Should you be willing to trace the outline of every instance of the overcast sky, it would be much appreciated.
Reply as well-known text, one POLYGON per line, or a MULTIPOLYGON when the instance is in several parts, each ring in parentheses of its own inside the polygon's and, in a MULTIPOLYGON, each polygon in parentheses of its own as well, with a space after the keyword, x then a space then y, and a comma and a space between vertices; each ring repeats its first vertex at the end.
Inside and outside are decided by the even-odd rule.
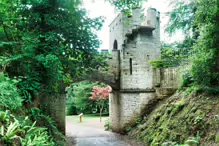
MULTIPOLYGON (((100 40, 102 40, 102 44, 100 48, 101 49, 108 49, 109 47, 109 29, 108 27, 112 20, 116 17, 117 13, 114 8, 114 7, 109 4, 108 2, 104 2, 104 0, 83 0, 84 2, 84 6, 89 12, 89 16, 92 17, 104 16, 106 19, 102 29, 98 34, 100 40)), ((170 11, 171 9, 169 5, 169 0, 148 0, 143 6, 144 8, 149 7, 155 8, 158 9, 156 10, 161 12, 160 18, 161 24, 161 41, 167 42, 171 42, 177 39, 176 38, 176 37, 169 37, 168 34, 164 33, 164 30, 166 26, 168 21, 168 17, 166 14, 166 12, 170 11)), ((178 37, 177 38, 178 39, 181 38, 182 36, 178 37)))

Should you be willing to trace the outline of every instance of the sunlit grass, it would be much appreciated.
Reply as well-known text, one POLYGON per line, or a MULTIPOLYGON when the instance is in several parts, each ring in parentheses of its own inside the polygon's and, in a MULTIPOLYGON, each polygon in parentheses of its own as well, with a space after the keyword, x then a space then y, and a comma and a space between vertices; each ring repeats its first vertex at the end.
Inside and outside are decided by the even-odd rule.
MULTIPOLYGON (((100 118, 99 114, 84 114, 82 118, 82 122, 80 122, 80 117, 78 115, 66 116, 66 119, 72 121, 74 123, 83 123, 81 124, 85 123, 84 124, 88 123, 88 124, 92 122, 93 124, 93 122, 98 123, 100 122, 100 118)), ((108 115, 104 115, 103 117, 102 115, 102 122, 104 123, 109 117, 108 115)))

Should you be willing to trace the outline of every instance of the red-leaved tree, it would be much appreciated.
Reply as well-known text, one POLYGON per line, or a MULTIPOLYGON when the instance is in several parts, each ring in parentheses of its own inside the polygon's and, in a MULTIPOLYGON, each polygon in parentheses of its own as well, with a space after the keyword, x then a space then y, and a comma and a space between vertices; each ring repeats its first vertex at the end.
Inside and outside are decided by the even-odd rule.
POLYGON ((92 95, 93 96, 89 97, 89 100, 95 100, 100 112, 100 123, 102 120, 102 112, 105 107, 104 106, 106 105, 105 102, 108 102, 109 96, 109 95, 111 91, 112 90, 110 86, 104 88, 104 87, 93 86, 92 95))

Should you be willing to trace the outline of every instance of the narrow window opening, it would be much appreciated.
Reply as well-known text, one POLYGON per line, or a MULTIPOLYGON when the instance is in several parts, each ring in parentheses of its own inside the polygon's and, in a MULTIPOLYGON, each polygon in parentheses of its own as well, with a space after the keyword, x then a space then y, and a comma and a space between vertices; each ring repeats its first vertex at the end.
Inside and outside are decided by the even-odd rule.
POLYGON ((118 45, 117 40, 115 40, 113 46, 113 50, 118 50, 118 45))
POLYGON ((132 59, 131 57, 129 61, 130 67, 130 75, 132 75, 132 59))

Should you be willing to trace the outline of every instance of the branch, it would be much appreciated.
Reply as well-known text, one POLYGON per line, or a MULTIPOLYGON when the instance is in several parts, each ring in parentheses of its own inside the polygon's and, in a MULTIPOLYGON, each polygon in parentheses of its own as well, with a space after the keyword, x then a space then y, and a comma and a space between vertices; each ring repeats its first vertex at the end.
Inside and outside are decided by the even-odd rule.
POLYGON ((9 38, 8 33, 7 33, 5 25, 3 24, 2 26, 4 30, 4 32, 8 41, 10 41, 9 38))

